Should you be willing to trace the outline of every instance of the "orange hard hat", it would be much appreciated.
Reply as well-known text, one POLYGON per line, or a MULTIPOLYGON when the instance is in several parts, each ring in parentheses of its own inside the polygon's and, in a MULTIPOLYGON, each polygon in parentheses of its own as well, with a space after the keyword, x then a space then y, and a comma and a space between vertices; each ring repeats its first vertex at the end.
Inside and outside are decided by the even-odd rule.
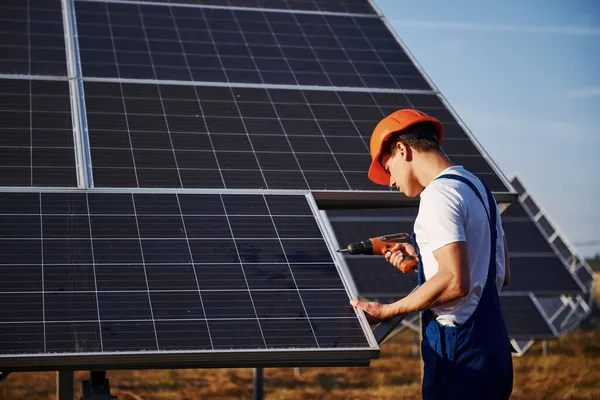
POLYGON ((433 122, 438 143, 441 143, 444 133, 443 125, 436 118, 430 117, 424 113, 413 109, 402 109, 392 113, 379 122, 372 133, 370 141, 370 150, 372 161, 368 173, 369 179, 378 184, 385 185, 389 185, 390 176, 384 169, 380 163, 380 157, 384 142, 389 139, 392 135, 420 122, 433 122))

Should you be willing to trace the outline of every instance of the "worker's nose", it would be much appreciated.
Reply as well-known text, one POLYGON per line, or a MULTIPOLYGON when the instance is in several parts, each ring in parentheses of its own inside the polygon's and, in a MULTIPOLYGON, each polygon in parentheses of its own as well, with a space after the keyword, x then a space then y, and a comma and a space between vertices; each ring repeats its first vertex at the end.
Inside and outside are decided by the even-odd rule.
POLYGON ((390 180, 389 185, 391 188, 395 188, 396 187, 396 183, 392 176, 390 176, 390 180))

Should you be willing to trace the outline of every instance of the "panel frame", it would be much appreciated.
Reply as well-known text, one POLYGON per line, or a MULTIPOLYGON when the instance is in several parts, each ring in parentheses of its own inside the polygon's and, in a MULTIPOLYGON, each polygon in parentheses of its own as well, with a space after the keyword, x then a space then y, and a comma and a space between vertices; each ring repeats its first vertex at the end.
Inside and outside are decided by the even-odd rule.
POLYGON ((65 33, 65 37, 67 66, 71 96, 71 105, 74 134, 75 156, 78 186, 80 188, 86 188, 90 187, 89 174, 87 170, 91 164, 87 163, 85 146, 87 131, 85 104, 82 100, 81 83, 78 78, 81 74, 81 70, 79 60, 79 48, 77 40, 77 34, 74 13, 73 4, 71 0, 61 0, 63 15, 63 24, 65 33))
POLYGON ((254 11, 288 13, 306 14, 330 16, 344 16, 370 18, 378 18, 378 16, 375 12, 372 14, 356 13, 327 11, 292 9, 269 8, 261 7, 225 6, 214 4, 202 4, 180 3, 158 2, 152 2, 141 0, 75 0, 78 1, 91 2, 145 5, 171 6, 193 8, 207 8, 229 10, 254 11))

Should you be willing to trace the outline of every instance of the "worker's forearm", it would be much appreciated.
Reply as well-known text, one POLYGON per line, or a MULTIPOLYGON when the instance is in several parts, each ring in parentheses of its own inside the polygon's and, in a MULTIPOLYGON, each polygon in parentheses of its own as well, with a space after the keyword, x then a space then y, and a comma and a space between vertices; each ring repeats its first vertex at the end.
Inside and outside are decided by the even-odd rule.
POLYGON ((414 313, 452 301, 463 296, 458 289, 456 284, 452 284, 457 280, 450 274, 438 273, 424 283, 413 292, 397 302, 392 304, 395 315, 404 315, 414 313))

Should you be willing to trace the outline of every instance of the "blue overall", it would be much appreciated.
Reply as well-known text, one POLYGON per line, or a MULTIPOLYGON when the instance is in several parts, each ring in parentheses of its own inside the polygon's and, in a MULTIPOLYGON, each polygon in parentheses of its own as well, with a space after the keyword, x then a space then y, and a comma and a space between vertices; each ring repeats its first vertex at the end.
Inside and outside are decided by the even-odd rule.
MULTIPOLYGON (((422 399, 508 399, 512 393, 513 377, 512 359, 508 334, 502 317, 499 298, 496 288, 496 204, 489 189, 485 187, 487 193, 489 206, 488 220, 490 225, 491 248, 487 280, 477 307, 469 319, 459 326, 443 326, 439 324, 430 310, 422 312, 422 341, 421 346, 424 369, 422 388, 422 399)), ((445 174, 436 179, 455 179, 469 186, 475 193, 485 208, 484 200, 473 183, 462 176, 445 174)), ((416 235, 412 233, 412 243, 417 251, 419 263, 418 272, 419 285, 425 282, 423 266, 416 239, 416 235)))

